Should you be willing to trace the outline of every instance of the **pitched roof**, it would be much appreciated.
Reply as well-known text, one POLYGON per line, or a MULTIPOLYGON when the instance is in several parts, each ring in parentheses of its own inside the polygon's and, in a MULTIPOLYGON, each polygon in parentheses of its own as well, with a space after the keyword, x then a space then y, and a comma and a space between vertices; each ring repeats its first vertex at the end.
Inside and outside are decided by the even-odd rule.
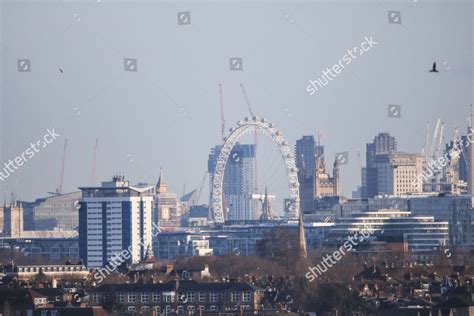
POLYGON ((261 289, 247 282, 205 283, 200 283, 193 280, 180 280, 179 282, 171 281, 166 283, 146 284, 104 284, 95 289, 91 290, 91 292, 115 292, 119 291, 128 292, 151 292, 155 291, 159 292, 168 291, 185 291, 189 290, 202 291, 224 291, 228 290, 243 291, 257 291, 261 289), (175 287, 178 283, 178 288, 175 287))

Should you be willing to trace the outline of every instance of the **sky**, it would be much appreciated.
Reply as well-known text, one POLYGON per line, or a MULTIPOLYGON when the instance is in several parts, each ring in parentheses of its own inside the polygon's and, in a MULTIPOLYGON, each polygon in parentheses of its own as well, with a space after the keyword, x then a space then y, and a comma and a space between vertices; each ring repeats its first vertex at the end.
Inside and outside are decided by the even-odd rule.
MULTIPOLYGON (((254 112, 276 124, 291 146, 303 135, 321 134, 330 172, 335 153, 349 151, 349 163, 341 168, 342 191, 347 197, 360 183, 360 166, 365 163, 365 146, 378 132, 388 132, 397 138, 399 151, 420 152, 425 143, 427 122, 432 128, 438 118, 445 122, 445 141, 451 139, 456 125, 464 134, 473 97, 472 71, 473 67, 472 1, 401 0, 397 1, 203 1, 117 1, 107 0, 61 1, 26 1, 0 0, 0 40, 1 162, 12 160, 53 128, 60 136, 38 152, 1 183, 1 201, 13 192, 18 199, 29 200, 45 196, 59 186, 63 146, 67 138, 63 192, 76 191, 78 187, 91 185, 94 143, 98 139, 95 183, 109 180, 115 173, 123 173, 133 183, 156 183, 162 166, 170 190, 177 193, 200 186, 205 171, 210 148, 219 143, 221 123, 218 84, 222 85, 226 131, 250 113, 239 85, 244 85, 254 112), (378 43, 356 58, 325 86, 311 96, 307 91, 308 81, 318 78, 323 70, 336 64, 351 48, 361 45, 367 36, 378 43), (388 104, 401 105, 401 118, 388 118, 388 104), (124 71, 124 58, 137 59, 137 71, 124 71), (30 59, 30 72, 18 72, 18 59, 30 59), (242 58, 242 71, 230 71, 231 57, 242 58), (389 11, 400 11, 401 24, 389 23, 389 11), (178 24, 178 12, 189 12, 190 24, 178 24), (438 64, 439 73, 428 73, 434 61, 438 64)), ((260 166, 266 166, 279 158, 267 143, 260 166)), ((282 161, 276 177, 262 175, 282 187, 287 185, 282 161)), ((207 181, 203 194, 208 195, 207 181)))

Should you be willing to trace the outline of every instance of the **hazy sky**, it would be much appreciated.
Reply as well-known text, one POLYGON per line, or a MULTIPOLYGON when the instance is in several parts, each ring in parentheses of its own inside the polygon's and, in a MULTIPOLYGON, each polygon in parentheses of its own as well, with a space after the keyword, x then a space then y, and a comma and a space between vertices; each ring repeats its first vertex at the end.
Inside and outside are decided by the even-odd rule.
MULTIPOLYGON (((99 138, 96 181, 108 180, 115 172, 122 172, 133 182, 156 182, 161 165, 165 170, 167 183, 174 192, 181 193, 183 184, 190 189, 199 185, 207 164, 209 149, 221 141, 218 84, 222 84, 227 130, 249 113, 238 84, 244 84, 255 112, 277 124, 293 147, 296 138, 322 130, 330 169, 335 152, 349 151, 349 164, 342 169, 342 188, 347 197, 360 181, 358 148, 364 164, 365 146, 379 132, 388 132, 397 137, 400 151, 419 152, 426 139, 426 122, 434 125, 438 117, 446 122, 446 141, 452 136, 454 125, 466 130, 469 106, 472 102, 473 1, 330 1, 280 2, 194 1, 190 2, 160 1, 0 1, 1 31, 1 142, 2 163, 12 159, 42 137, 47 128, 54 128, 62 136, 40 151, 2 184, 1 197, 13 190, 21 199, 30 200, 54 190, 58 186, 64 138, 68 139, 64 184, 65 193, 90 184, 94 139, 99 138), (359 45, 367 35, 379 43, 356 59, 325 87, 311 97, 306 91, 308 80, 321 76, 321 71, 337 63, 349 48, 359 45), (401 104, 402 119, 387 118, 387 104, 401 104), (243 71, 229 71, 229 57, 243 57, 243 71), (125 57, 138 59, 138 72, 124 72, 125 57), (16 59, 31 58, 31 72, 18 72, 16 59), (388 24, 388 10, 401 11, 402 24, 388 24), (191 25, 178 25, 177 12, 190 11, 191 25), (433 61, 437 61, 440 73, 428 73, 433 61)), ((286 185, 282 162, 279 177, 273 180, 286 185)), ((276 151, 263 159, 279 159, 276 151)))

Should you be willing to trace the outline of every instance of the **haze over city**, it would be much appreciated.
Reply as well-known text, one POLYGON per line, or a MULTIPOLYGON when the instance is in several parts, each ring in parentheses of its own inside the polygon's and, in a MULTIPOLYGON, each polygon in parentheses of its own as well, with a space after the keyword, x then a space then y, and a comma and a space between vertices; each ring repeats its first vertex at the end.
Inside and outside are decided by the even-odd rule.
POLYGON ((0 0, 0 315, 31 316, 275 316, 415 316, 474 315, 474 215, 473 0, 340 0, 280 1, 56 0, 0 0))
POLYGON ((7 161, 23 150, 47 128, 55 127, 62 137, 2 184, 1 199, 13 191, 21 199, 32 200, 58 187, 64 139, 69 139, 64 176, 64 192, 77 191, 77 186, 89 185, 95 139, 99 139, 97 154, 97 179, 105 179, 120 171, 133 182, 156 183, 160 167, 164 168, 168 183, 177 192, 181 192, 184 183, 188 189, 199 187, 209 151, 220 139, 220 121, 218 84, 222 84, 226 131, 240 119, 250 115, 239 85, 244 84, 254 111, 278 125, 291 145, 302 135, 322 133, 327 157, 334 157, 336 152, 350 151, 350 162, 341 172, 343 193, 348 197, 361 180, 356 150, 364 157, 364 145, 380 130, 396 135, 401 151, 419 152, 425 143, 427 121, 433 127, 439 117, 446 123, 446 140, 451 137, 454 125, 465 131, 472 95, 472 32, 469 2, 417 1, 372 3, 340 1, 334 2, 224 3, 209 2, 173 4, 169 2, 51 1, 26 2, 2 1, 2 67, 2 160, 7 161), (359 45, 365 36, 372 36, 378 44, 317 93, 310 96, 306 91, 307 83, 333 64, 350 48, 359 45), (395 7, 403 12, 403 24, 387 24, 387 11, 395 7), (403 117, 399 120, 387 118, 387 104, 401 104, 403 117), (137 58, 138 72, 123 72, 123 57, 137 58), (190 25, 177 25, 176 11, 192 11, 190 25), (30 58, 32 73, 18 73, 17 58, 30 58), (229 57, 243 57, 243 71, 229 71, 229 57), (441 71, 437 77, 427 72, 436 60, 441 71))

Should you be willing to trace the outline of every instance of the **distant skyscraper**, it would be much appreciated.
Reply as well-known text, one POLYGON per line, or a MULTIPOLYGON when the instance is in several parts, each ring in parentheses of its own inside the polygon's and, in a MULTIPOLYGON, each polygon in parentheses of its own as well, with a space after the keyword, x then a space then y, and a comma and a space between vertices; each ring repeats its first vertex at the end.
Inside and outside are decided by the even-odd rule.
POLYGON ((143 186, 138 187, 130 186, 123 176, 115 176, 111 182, 102 182, 102 187, 81 187, 82 196, 80 200, 79 219, 79 248, 80 256, 85 262, 88 267, 100 267, 104 265, 111 259, 124 251, 130 249, 130 263, 137 263, 144 258, 148 245, 152 245, 152 222, 153 192, 154 186, 143 186))
POLYGON ((300 196, 300 207, 303 213, 311 213, 314 208, 315 190, 314 173, 317 166, 316 162, 319 158, 323 159, 324 155, 324 146, 317 144, 313 136, 311 135, 306 135, 296 141, 295 149, 296 165, 298 169, 298 177, 300 186, 299 190, 300 196))
POLYGON ((296 164, 297 168, 304 171, 303 175, 307 178, 312 176, 314 171, 315 162, 317 158, 324 156, 324 146, 316 144, 314 137, 311 135, 305 135, 300 139, 296 141, 295 150, 296 160, 296 164))
POLYGON ((387 133, 379 133, 374 139, 372 143, 366 143, 366 161, 365 174, 362 175, 366 182, 365 188, 362 184, 361 191, 363 194, 362 198, 373 197, 378 194, 378 186, 377 181, 378 177, 377 173, 377 169, 375 165, 375 160, 377 155, 389 154, 397 151, 397 143, 394 137, 387 133), (366 191, 366 196, 363 195, 366 191))
POLYGON ((377 155, 375 161, 377 172, 377 190, 379 194, 397 195, 397 196, 422 192, 422 185, 416 185, 418 177, 422 174, 423 162, 423 157, 419 154, 410 154, 398 152, 392 152, 394 153, 377 155))
MULTIPOLYGON (((223 198, 225 218, 231 220, 249 220, 257 218, 257 211, 256 202, 251 200, 251 196, 255 186, 255 145, 251 144, 236 144, 233 148, 229 156, 225 167, 223 188, 224 196, 223 198), (225 213, 228 208, 228 214, 225 213)), ((210 175, 210 193, 212 190, 213 176, 220 151, 223 146, 217 146, 211 150, 208 161, 208 171, 210 175)), ((212 205, 212 200, 209 204, 212 205)))

